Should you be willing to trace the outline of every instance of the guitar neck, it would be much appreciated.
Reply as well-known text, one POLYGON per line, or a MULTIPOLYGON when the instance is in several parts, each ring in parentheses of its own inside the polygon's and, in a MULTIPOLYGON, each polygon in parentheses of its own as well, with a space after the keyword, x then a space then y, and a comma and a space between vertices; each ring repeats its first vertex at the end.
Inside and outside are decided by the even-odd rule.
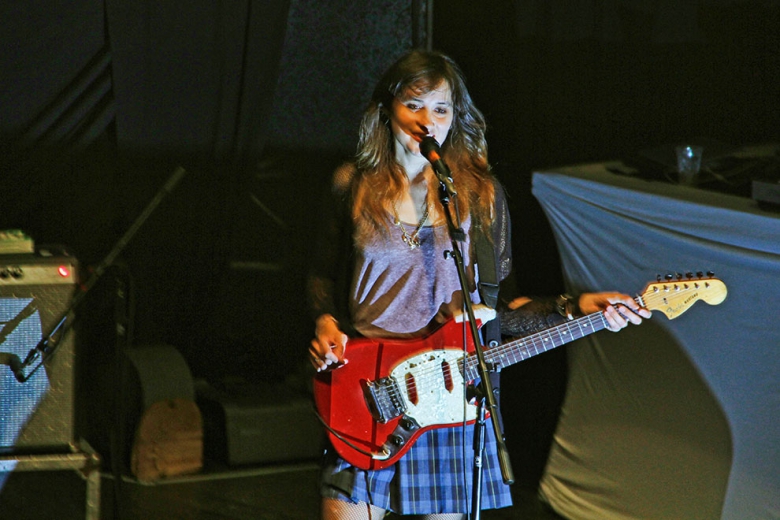
MULTIPOLYGON (((607 327, 607 322, 602 311, 572 320, 542 331, 483 351, 486 362, 497 370, 520 362, 601 330, 607 327)), ((471 354, 466 358, 465 377, 468 380, 477 378, 479 373, 478 368, 478 360, 476 354, 471 354)))

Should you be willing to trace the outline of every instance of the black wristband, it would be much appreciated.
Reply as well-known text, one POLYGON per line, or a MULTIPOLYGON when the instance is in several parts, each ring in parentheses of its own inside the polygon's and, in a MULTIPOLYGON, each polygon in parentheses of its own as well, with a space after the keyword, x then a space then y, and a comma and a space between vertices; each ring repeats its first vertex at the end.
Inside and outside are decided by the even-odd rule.
POLYGON ((569 320, 573 320, 575 316, 579 312, 578 303, 578 298, 565 293, 558 296, 555 301, 556 309, 559 314, 569 320))

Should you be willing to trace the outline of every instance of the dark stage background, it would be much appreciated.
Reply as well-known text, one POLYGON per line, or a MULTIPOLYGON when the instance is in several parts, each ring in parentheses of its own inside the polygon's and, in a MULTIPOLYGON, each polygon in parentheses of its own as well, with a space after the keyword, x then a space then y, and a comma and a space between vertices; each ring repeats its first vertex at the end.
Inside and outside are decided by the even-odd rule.
MULTIPOLYGON (((404 50, 427 43, 453 56, 464 69, 475 101, 488 116, 491 159, 509 194, 513 216, 518 291, 526 294, 555 293, 562 289, 560 265, 550 228, 530 191, 531 172, 544 167, 601 159, 633 157, 638 150, 704 136, 731 145, 777 141, 780 127, 777 86, 780 82, 779 10, 775 2, 720 0, 678 3, 658 0, 566 3, 530 0, 492 2, 403 0, 311 2, 278 0, 137 2, 74 0, 63 5, 37 0, 9 0, 0 9, 0 176, 0 229, 22 228, 39 243, 66 244, 87 270, 101 262, 179 165, 189 171, 119 256, 123 269, 108 272, 132 281, 133 293, 132 344, 164 342, 178 348, 196 377, 215 381, 232 376, 254 382, 276 381, 300 372, 311 331, 303 299, 303 276, 317 219, 318 195, 334 166, 354 151, 358 119, 378 74, 404 50)), ((534 482, 540 474, 564 387, 565 363, 560 352, 512 368, 505 394, 519 396, 507 413, 509 443, 519 481, 534 482)), ((114 341, 105 324, 112 318, 110 291, 98 289, 82 310, 87 347, 81 361, 96 370, 108 364, 114 341)))

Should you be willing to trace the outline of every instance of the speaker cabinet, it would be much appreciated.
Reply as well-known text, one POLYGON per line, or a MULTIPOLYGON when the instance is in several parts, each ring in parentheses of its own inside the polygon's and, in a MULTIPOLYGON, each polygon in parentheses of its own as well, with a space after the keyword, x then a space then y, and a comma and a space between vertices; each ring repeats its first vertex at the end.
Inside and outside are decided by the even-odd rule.
MULTIPOLYGON (((63 334, 54 335, 51 346, 56 348, 43 361, 40 356, 22 371, 29 378, 23 382, 18 381, 9 366, 0 366, 0 452, 7 453, 48 452, 66 450, 75 443, 74 422, 74 366, 75 360, 74 331, 70 328, 63 334)), ((0 255, 0 350, 5 359, 15 355, 24 362, 30 352, 37 347, 44 336, 51 333, 69 309, 77 286, 76 261, 68 256, 42 257, 34 255, 0 255)))
POLYGON ((321 457, 324 439, 322 426, 313 413, 311 400, 298 391, 283 384, 271 386, 263 385, 238 385, 229 389, 217 389, 202 381, 196 384, 198 403, 203 415, 205 452, 208 456, 231 466, 253 464, 288 463, 317 460, 321 457))

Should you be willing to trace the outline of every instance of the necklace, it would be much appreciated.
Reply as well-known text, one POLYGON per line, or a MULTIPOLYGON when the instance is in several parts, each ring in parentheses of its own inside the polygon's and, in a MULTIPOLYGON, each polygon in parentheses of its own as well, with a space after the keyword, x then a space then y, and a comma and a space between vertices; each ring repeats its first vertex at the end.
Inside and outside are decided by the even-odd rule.
POLYGON ((395 204, 393 206, 395 220, 394 221, 395 225, 399 226, 401 230, 403 242, 407 244, 412 251, 420 246, 419 234, 423 225, 428 218, 429 214, 429 208, 427 202, 422 216, 416 228, 410 236, 405 227, 398 216, 397 210, 395 204))

